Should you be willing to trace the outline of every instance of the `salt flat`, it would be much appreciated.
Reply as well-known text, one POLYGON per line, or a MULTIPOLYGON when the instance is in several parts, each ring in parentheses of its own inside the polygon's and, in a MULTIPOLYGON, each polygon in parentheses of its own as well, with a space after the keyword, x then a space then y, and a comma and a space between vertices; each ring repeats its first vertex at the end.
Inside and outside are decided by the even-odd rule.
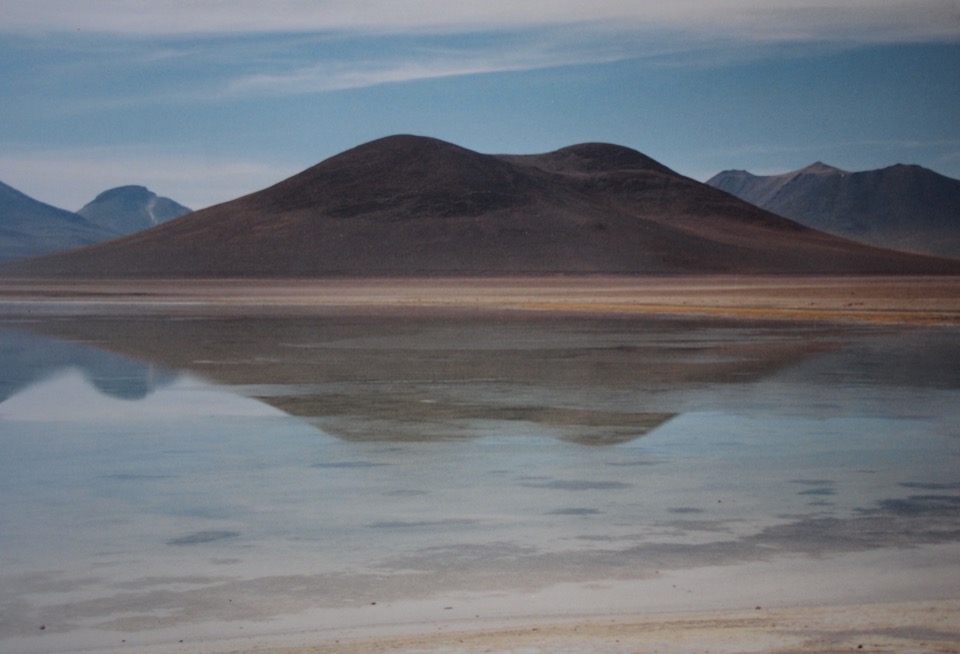
POLYGON ((534 311, 677 314, 766 319, 858 321, 888 323, 944 324, 960 322, 960 277, 886 276, 721 276, 629 277, 564 276, 560 277, 507 277, 379 279, 320 279, 62 280, 0 279, 0 308, 6 313, 68 311, 74 313, 178 313, 259 315, 364 310, 534 311))

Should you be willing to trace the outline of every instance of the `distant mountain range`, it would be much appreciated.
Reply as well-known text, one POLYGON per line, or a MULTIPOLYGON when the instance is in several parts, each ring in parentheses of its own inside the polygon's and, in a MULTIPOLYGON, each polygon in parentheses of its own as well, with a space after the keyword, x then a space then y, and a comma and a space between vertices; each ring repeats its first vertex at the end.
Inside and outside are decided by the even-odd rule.
POLYGON ((126 235, 146 229, 189 213, 190 209, 166 197, 160 197, 143 186, 130 185, 113 188, 102 193, 82 208, 77 213, 94 223, 109 229, 117 235, 126 235))
POLYGON ((318 277, 552 274, 735 274, 960 273, 960 262, 877 249, 810 229, 675 172, 639 152, 618 145, 587 143, 537 155, 486 155, 432 138, 402 135, 380 139, 343 152, 269 188, 126 237, 74 251, 6 265, 2 274, 86 277, 318 277))
POLYGON ((93 223, 80 215, 54 207, 36 200, 0 182, 0 262, 25 258, 96 243, 116 236, 108 230, 93 223))
POLYGON ((5 184, 0 183, 0 263, 62 251, 98 243, 132 233, 189 213, 189 209, 167 198, 160 197, 141 186, 126 186, 106 191, 76 213, 57 208, 34 199, 5 184))
POLYGON ((740 170, 723 171, 705 183, 767 210, 818 230, 869 244, 906 251, 960 258, 960 180, 951 179, 919 166, 901 165, 861 172, 847 172, 819 162, 803 169, 779 175, 759 176, 740 170))

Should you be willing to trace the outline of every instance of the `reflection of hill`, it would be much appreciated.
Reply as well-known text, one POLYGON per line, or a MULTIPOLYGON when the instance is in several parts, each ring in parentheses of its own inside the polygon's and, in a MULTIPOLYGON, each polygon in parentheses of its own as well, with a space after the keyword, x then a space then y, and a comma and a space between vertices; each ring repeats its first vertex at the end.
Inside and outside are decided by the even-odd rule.
POLYGON ((74 339, 98 338, 103 347, 173 368, 185 369, 217 381, 242 387, 240 391, 316 424, 328 432, 350 440, 444 440, 517 431, 552 435, 578 443, 618 443, 641 436, 685 408, 663 401, 664 396, 714 385, 754 381, 830 346, 828 333, 814 339, 808 329, 781 326, 774 330, 657 319, 555 319, 543 316, 504 320, 494 316, 463 318, 329 316, 317 318, 192 320, 76 319, 37 324, 36 330, 74 339))
POLYGON ((835 388, 856 388, 866 385, 883 385, 903 390, 916 389, 927 391, 960 389, 960 369, 956 359, 958 332, 952 329, 910 331, 878 336, 855 344, 824 358, 811 358, 776 375, 778 381, 795 382, 796 386, 814 389, 835 388))
POLYGON ((171 382, 176 376, 168 372, 157 370, 153 366, 105 352, 89 346, 52 339, 8 329, 0 329, 0 403, 21 391, 58 373, 70 369, 79 369, 92 385, 105 394, 122 399, 142 399, 157 387, 171 382))

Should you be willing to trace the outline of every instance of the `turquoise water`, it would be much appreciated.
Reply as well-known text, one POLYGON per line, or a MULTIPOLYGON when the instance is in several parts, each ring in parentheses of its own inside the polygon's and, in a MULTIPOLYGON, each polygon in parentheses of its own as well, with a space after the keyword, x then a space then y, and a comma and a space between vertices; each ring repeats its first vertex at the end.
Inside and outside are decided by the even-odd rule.
POLYGON ((207 625, 264 625, 293 613, 475 592, 523 592, 557 583, 642 578, 667 570, 959 542, 960 511, 960 331, 809 328, 676 321, 512 321, 501 319, 485 324, 438 321, 368 321, 332 326, 301 321, 204 321, 136 323, 77 321, 8 324, 0 332, 0 643, 2 651, 66 651, 79 638, 92 650, 110 649, 152 633, 193 634, 207 625))

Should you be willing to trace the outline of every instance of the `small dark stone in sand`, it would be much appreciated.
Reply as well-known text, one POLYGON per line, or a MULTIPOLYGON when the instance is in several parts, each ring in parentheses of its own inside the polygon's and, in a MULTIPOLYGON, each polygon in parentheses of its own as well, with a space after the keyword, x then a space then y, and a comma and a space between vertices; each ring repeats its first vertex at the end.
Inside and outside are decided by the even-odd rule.
POLYGON ((39 628, 41 631, 46 629, 45 625, 40 625, 39 628))

